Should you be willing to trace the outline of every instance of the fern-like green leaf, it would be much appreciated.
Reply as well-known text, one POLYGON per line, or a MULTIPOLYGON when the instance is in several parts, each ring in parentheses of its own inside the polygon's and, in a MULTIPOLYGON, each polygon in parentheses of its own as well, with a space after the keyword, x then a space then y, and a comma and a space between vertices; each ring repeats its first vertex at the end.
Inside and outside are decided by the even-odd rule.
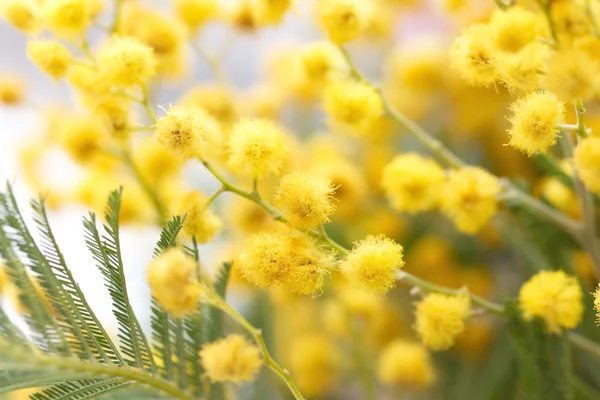
POLYGON ((95 398, 113 391, 122 389, 132 384, 131 381, 121 378, 113 378, 109 379, 100 379, 82 380, 68 381, 54 385, 40 392, 34 394, 30 397, 35 400, 81 400, 95 398))

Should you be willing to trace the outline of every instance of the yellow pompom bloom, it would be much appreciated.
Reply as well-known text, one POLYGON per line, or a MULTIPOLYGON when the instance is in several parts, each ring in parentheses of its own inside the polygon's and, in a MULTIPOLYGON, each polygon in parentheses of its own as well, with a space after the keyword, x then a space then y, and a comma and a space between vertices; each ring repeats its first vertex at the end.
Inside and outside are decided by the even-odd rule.
POLYGON ((564 123, 565 113, 565 105, 554 94, 547 92, 533 92, 523 98, 519 99, 510 106, 513 114, 509 120, 512 125, 508 132, 510 139, 510 145, 530 155, 538 153, 546 153, 547 149, 556 143, 557 137, 560 130, 557 125, 564 123))
POLYGON ((545 324, 550 333, 560 333, 563 328, 570 329, 575 328, 581 320, 584 309, 582 300, 583 296, 580 285, 575 277, 568 275, 562 271, 541 271, 532 277, 521 287, 519 295, 519 306, 525 319, 529 320, 540 318, 545 324))
POLYGON ((22 80, 19 76, 8 74, 0 74, 0 103, 9 106, 16 105, 22 102, 25 96, 24 91, 24 84, 22 80))
POLYGON ((302 294, 313 294, 320 290, 323 284, 324 264, 329 261, 328 256, 319 250, 312 239, 302 233, 290 230, 282 230, 273 232, 264 232, 252 235, 245 243, 244 251, 235 258, 234 264, 248 281, 256 286, 269 288, 282 287, 293 293, 302 294))
POLYGON ((177 17, 187 25, 190 29, 195 30, 212 18, 215 17, 218 11, 218 0, 175 0, 174 4, 177 17))
POLYGON ((301 392, 306 396, 311 397, 319 397, 325 394, 330 389, 335 386, 339 359, 339 355, 334 346, 323 334, 315 333, 308 333, 293 338, 289 343, 289 364, 290 371, 301 392))
POLYGON ((529 92, 543 88, 546 83, 546 76, 547 64, 550 57, 550 47, 544 43, 534 42, 529 44, 516 53, 506 53, 497 58, 496 70, 498 77, 507 88, 511 92, 518 89, 529 92))
POLYGON ((356 243, 354 247, 344 260, 341 266, 342 272, 349 282, 353 285, 365 290, 377 293, 385 293, 395 286, 395 272, 401 268, 404 264, 403 257, 403 247, 392 240, 382 235, 377 236, 368 236, 364 239, 356 243))
POLYGON ((26 33, 36 33, 39 29, 39 22, 35 14, 35 7, 36 5, 29 0, 5 0, 0 6, 0 11, 3 17, 14 27, 26 33))
POLYGON ((217 122, 205 112, 197 108, 185 107, 171 107, 166 114, 157 121, 156 128, 159 142, 168 149, 185 159, 190 158, 199 157, 210 141, 210 136, 219 136, 219 127, 217 122))
POLYGON ((215 236, 223 227, 223 223, 220 218, 207 208, 206 204, 207 198, 199 191, 193 191, 185 195, 176 209, 174 213, 181 216, 186 215, 183 228, 184 233, 190 236, 195 236, 198 243, 205 243, 213 240, 215 236))
POLYGON ((278 174, 289 159, 290 149, 286 135, 281 128, 271 121, 260 119, 244 119, 234 125, 229 138, 229 154, 227 164, 235 174, 250 176, 256 179, 260 179, 271 173, 278 174))
POLYGON ((470 298, 466 295, 453 296, 437 293, 430 293, 416 305, 416 315, 415 328, 420 338, 425 345, 433 350, 439 351, 448 349, 454 344, 457 336, 464 331, 465 321, 471 314, 470 305, 470 298))
POLYGON ((46 0, 44 4, 44 21, 50 30, 57 35, 62 37, 73 38, 84 33, 87 28, 91 25, 94 14, 94 9, 90 0, 46 0))
POLYGON ((276 25, 282 22, 292 3, 292 0, 252 0, 252 11, 255 21, 260 25, 276 25))
POLYGON ((580 142, 575 151, 574 160, 578 175, 588 189, 593 192, 600 195, 600 138, 594 137, 588 137, 580 142))
POLYGON ((431 358, 426 348, 419 344, 403 339, 396 339, 385 346, 379 357, 377 371, 378 379, 385 384, 403 387, 411 389, 421 389, 430 386, 435 380, 435 372, 431 358))
POLYGON ((412 213, 430 210, 436 207, 438 203, 439 194, 444 182, 444 173, 442 168, 433 160, 422 156, 416 153, 407 153, 396 156, 391 163, 386 166, 383 172, 381 185, 391 204, 395 209, 412 213))
POLYGON ((361 207, 367 199, 368 193, 367 183, 362 171, 356 165, 341 157, 322 160, 316 159, 314 167, 311 168, 311 172, 330 180, 336 189, 333 196, 336 206, 335 219, 342 220, 346 217, 355 217, 357 209, 361 207))
POLYGON ((46 40, 33 40, 28 42, 27 47, 27 54, 34 64, 40 68, 44 72, 56 79, 63 77, 67 72, 73 60, 72 55, 66 47, 56 41, 46 40))
POLYGON ((333 82, 326 87, 323 96, 323 107, 325 111, 329 116, 334 124, 339 124, 361 129, 367 128, 371 124, 383 115, 383 105, 380 97, 376 90, 367 83, 347 80, 333 82))
POLYGON ((242 336, 237 334, 232 334, 227 337, 205 345, 200 351, 201 362, 207 376, 211 382, 232 382, 237 383, 253 381, 256 375, 259 371, 263 363, 259 350, 255 345, 248 343, 246 339, 242 336))
POLYGON ((501 192, 502 188, 497 178, 480 168, 476 167, 465 167, 451 172, 442 192, 440 200, 441 211, 451 220, 459 230, 469 234, 474 234, 496 213, 498 205, 497 195, 501 192))
POLYGON ((183 165, 182 160, 171 152, 164 148, 155 137, 147 137, 140 141, 139 145, 135 149, 133 157, 137 168, 147 181, 153 181, 162 182, 177 175, 180 171, 183 165))
POLYGON ((274 199, 275 204, 283 214, 290 226, 299 229, 311 229, 317 227, 318 225, 329 221, 329 216, 336 210, 332 200, 335 189, 329 179, 319 176, 300 171, 296 171, 283 176, 277 189, 274 199))
POLYGON ((565 49, 562 48, 550 57, 547 70, 547 86, 549 90, 557 95, 561 100, 565 101, 590 100, 595 96, 600 87, 600 83, 598 79, 598 71, 599 65, 587 53, 580 49, 575 48, 565 49))
POLYGON ((542 14, 533 12, 521 7, 518 6, 509 8, 505 11, 501 10, 496 10, 489 22, 489 31, 495 45, 500 51, 508 53, 515 53, 519 51, 529 44, 542 39, 546 33, 546 22, 542 14))
POLYGON ((102 154, 103 147, 107 147, 107 132, 99 121, 86 115, 82 115, 69 118, 62 121, 58 128, 58 136, 60 143, 69 155, 76 161, 80 163, 90 162, 102 154))
POLYGON ((306 77, 312 81, 325 82, 336 75, 341 74, 345 67, 345 62, 343 56, 338 48, 329 42, 324 42, 310 44, 302 48, 299 53, 300 59, 300 63, 306 77))
POLYGON ((450 50, 450 64, 468 84, 486 87, 495 83, 497 79, 496 71, 495 67, 497 63, 498 52, 493 43, 488 26, 481 24, 477 24, 470 27, 460 36, 456 38, 450 50))
POLYGON ((156 62, 152 48, 146 45, 137 39, 129 37, 113 37, 100 49, 99 56, 99 63, 105 79, 112 84, 119 87, 128 87, 137 84, 144 84, 155 74, 156 62))
POLYGON ((187 314, 194 312, 201 297, 202 291, 196 275, 197 268, 196 261, 190 257, 186 255, 184 251, 178 248, 171 248, 156 258, 152 260, 148 266, 147 275, 151 290, 151 294, 162 308, 176 318, 180 318, 187 314))
POLYGON ((327 34, 330 40, 337 44, 343 44, 347 42, 358 38, 368 26, 369 20, 369 2, 365 0, 319 0, 317 6, 317 17, 322 27, 327 34))

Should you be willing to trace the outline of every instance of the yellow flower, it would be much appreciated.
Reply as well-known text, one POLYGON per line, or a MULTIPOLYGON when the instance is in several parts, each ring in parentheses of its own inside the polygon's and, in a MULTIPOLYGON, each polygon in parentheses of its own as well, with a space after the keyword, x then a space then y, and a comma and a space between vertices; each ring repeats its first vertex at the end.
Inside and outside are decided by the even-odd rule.
POLYGON ((488 25, 476 24, 464 31, 462 35, 456 38, 450 50, 450 64, 468 84, 486 87, 495 83, 497 79, 496 70, 497 59, 498 55, 491 38, 488 25))
POLYGON ((139 84, 144 84, 155 74, 156 62, 152 48, 146 45, 137 39, 129 37, 113 37, 100 49, 99 56, 99 63, 105 79, 110 83, 119 87, 127 87, 139 84))
POLYGON ((263 363, 259 350, 255 345, 248 343, 242 335, 232 334, 227 337, 205 345, 200 351, 201 362, 207 376, 211 382, 226 382, 228 381, 237 383, 253 381, 263 363))
POLYGON ((94 10, 92 6, 92 2, 88 0, 46 0, 43 6, 44 14, 44 21, 49 29, 59 37, 74 38, 84 33, 87 28, 91 25, 94 14, 94 10))
POLYGON ((377 371, 378 378, 382 383, 390 385, 396 385, 412 389, 421 389, 430 386, 435 380, 435 372, 431 358, 426 348, 419 344, 403 339, 395 339, 385 347, 379 357, 377 371))
POLYGON ((205 243, 213 240, 216 234, 223 228, 223 224, 220 218, 207 208, 206 201, 206 197, 199 191, 191 191, 182 198, 178 206, 173 213, 181 216, 186 215, 183 230, 189 236, 195 236, 198 243, 205 243))
POLYGON ((183 165, 182 160, 171 152, 164 148, 155 137, 147 137, 140 141, 134 152, 134 161, 138 169, 144 178, 149 182, 153 181, 162 182, 175 176, 179 173, 183 165))
POLYGON ((335 189, 329 179, 307 173, 306 172, 296 171, 283 176, 278 187, 274 197, 274 203, 282 212, 290 226, 299 229, 309 229, 317 227, 318 225, 329 221, 329 216, 336 210, 332 200, 335 189))
POLYGON ((593 294, 594 298, 594 308, 596 311, 596 312, 597 323, 600 323, 600 285, 599 285, 593 294))
POLYGON ((544 43, 534 42, 524 47, 516 53, 509 53, 503 54, 497 59, 496 70, 498 77, 511 93, 517 89, 529 92, 543 88, 546 84, 546 76, 547 64, 551 54, 549 46, 544 43))
POLYGON ((349 80, 335 81, 328 85, 325 90, 323 96, 323 107, 333 123, 348 126, 354 128, 363 129, 368 127, 383 115, 383 105, 380 97, 376 90, 367 83, 349 80))
POLYGON ((317 6, 317 16, 320 24, 327 34, 330 40, 337 44, 343 44, 347 42, 358 38, 368 26, 369 20, 369 2, 365 0, 319 0, 317 6))
POLYGON ((575 328, 581 320, 583 313, 582 291, 577 279, 561 271, 541 271, 532 277, 521 287, 519 295, 519 306, 526 320, 541 318, 550 333, 560 333, 563 328, 570 329, 575 328))
POLYGON ((62 121, 58 128, 58 136, 60 143, 68 154, 76 161, 80 163, 84 163, 92 161, 103 153, 103 148, 107 147, 107 132, 99 121, 87 115, 82 115, 71 117, 62 121))
POLYGON ((470 298, 466 295, 453 296, 437 293, 433 293, 427 295, 424 299, 417 303, 415 328, 423 343, 428 347, 435 351, 445 350, 451 347, 454 343, 457 336, 464 331, 465 321, 471 314, 470 305, 470 298))
POLYGON ((377 293, 385 293, 395 286, 395 272, 401 268, 404 264, 403 257, 403 247, 392 240, 382 235, 378 236, 367 236, 364 240, 357 242, 352 250, 342 263, 341 268, 342 272, 351 284, 365 290, 377 293))
POLYGON ((557 95, 561 100, 565 101, 590 100, 596 95, 600 86, 598 78, 598 70, 600 66, 597 61, 594 61, 587 53, 580 49, 575 48, 561 49, 552 55, 548 63, 547 78, 547 85, 549 90, 557 95))
POLYGON ((245 243, 244 251, 235 258, 235 266, 249 282, 257 286, 271 288, 281 286, 292 293, 303 294, 313 294, 320 290, 323 284, 324 265, 328 260, 328 256, 319 250, 312 239, 302 233, 290 230, 283 229, 275 232, 262 232, 251 236, 245 243))
POLYGON ((30 40, 27 45, 27 52, 28 56, 32 61, 37 66, 44 72, 56 79, 61 78, 65 76, 72 62, 72 55, 66 47, 56 41, 46 40, 30 40))
POLYGON ((0 11, 3 17, 14 27, 26 33, 36 33, 39 29, 39 21, 35 13, 35 4, 30 0, 4 0, 2 4, 0 4, 0 11))
POLYGON ((476 167, 465 167, 451 172, 442 192, 440 202, 441 210, 455 225, 459 230, 469 234, 474 234, 496 213, 498 204, 497 197, 502 188, 497 178, 480 168, 476 167))
POLYGON ((288 140, 282 129, 271 121, 259 119, 244 119, 234 125, 229 140, 229 155, 227 163, 231 170, 237 174, 251 177, 257 179, 263 178, 270 173, 278 174, 288 160, 290 151, 288 140))
POLYGON ((335 219, 342 220, 346 217, 352 217, 356 215, 356 210, 363 206, 367 198, 368 192, 367 184, 361 170, 354 164, 345 159, 335 157, 331 159, 319 159, 315 157, 315 165, 311 168, 311 172, 330 180, 336 189, 333 195, 336 205, 336 210, 335 219))
POLYGON ((334 76, 343 73, 345 66, 345 61, 339 49, 329 42, 324 41, 310 44, 302 48, 299 54, 302 67, 307 78, 312 81, 326 82, 334 76))
POLYGON ((211 136, 219 136, 219 127, 217 122, 211 117, 200 109, 185 107, 171 107, 166 114, 157 121, 156 128, 159 142, 168 149, 185 159, 190 158, 200 157, 203 151, 207 146, 211 136))
POLYGON ((437 206, 440 192, 444 182, 444 176, 443 169, 434 161, 415 153, 407 153, 396 156, 385 168, 383 172, 381 184, 392 206, 399 211, 405 211, 413 213, 431 210, 437 206))
POLYGON ((505 11, 501 10, 496 10, 493 14, 489 22, 489 31, 495 45, 501 52, 510 53, 515 53, 521 50, 527 45, 543 38, 547 32, 546 23, 542 14, 533 12, 518 6, 514 6, 505 11))
POLYGON ((510 145, 530 155, 538 153, 546 153, 547 149, 556 143, 557 137, 560 130, 558 125, 564 123, 565 111, 564 103, 559 100, 554 94, 546 92, 533 92, 523 98, 519 99, 510 106, 514 116, 508 119, 512 125, 508 132, 510 139, 510 145))
POLYGON ((180 318, 187 314, 194 312, 201 297, 201 288, 196 275, 197 268, 196 261, 185 254, 183 250, 176 248, 171 248, 156 258, 152 260, 148 266, 147 273, 148 281, 150 285, 152 295, 163 309, 176 318, 180 318))
POLYGON ((252 13, 254 14, 254 18, 259 25, 276 25, 282 22, 287 12, 292 4, 292 0, 252 0, 252 13))
POLYGON ((0 74, 0 103, 9 106, 16 105, 22 102, 25 96, 24 89, 24 83, 20 77, 15 75, 4 74, 0 74))
POLYGON ((290 371, 301 392, 306 396, 311 397, 319 397, 327 393, 328 390, 335 386, 339 359, 339 355, 336 350, 333 344, 322 334, 314 332, 300 335, 289 341, 289 365, 290 371))
POLYGON ((218 0, 175 0, 174 3, 176 15, 182 21, 192 30, 196 30, 207 21, 216 16, 218 9, 218 0))
POLYGON ((600 138, 594 137, 589 137, 582 140, 575 150, 574 159, 577 172, 580 178, 589 190, 600 195, 600 138))

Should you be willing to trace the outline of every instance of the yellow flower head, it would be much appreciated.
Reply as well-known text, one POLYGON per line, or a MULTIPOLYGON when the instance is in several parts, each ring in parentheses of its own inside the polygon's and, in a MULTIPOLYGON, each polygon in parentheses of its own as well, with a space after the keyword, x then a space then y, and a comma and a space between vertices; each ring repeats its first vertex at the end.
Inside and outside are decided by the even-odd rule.
POLYGON ((395 385, 412 389, 421 389, 430 386, 435 380, 435 372, 431 358, 427 350, 421 344, 412 342, 404 339, 395 339, 385 347, 379 357, 377 372, 378 379, 384 384, 395 385))
POLYGON ((502 188, 497 178, 480 168, 476 167, 465 167, 451 172, 442 192, 440 202, 441 210, 455 225, 459 230, 469 234, 474 234, 496 213, 498 204, 497 197, 502 188))
POLYGON ((579 176, 589 190, 600 195, 600 138, 594 137, 588 137, 580 142, 575 151, 574 158, 576 168, 579 176))
POLYGON ((519 51, 529 44, 539 40, 544 37, 546 30, 546 22, 542 14, 533 12, 521 7, 512 7, 505 11, 501 10, 496 10, 489 22, 490 33, 495 46, 502 52, 511 53, 515 53, 519 51))
POLYGON ((218 0, 175 0, 174 2, 175 10, 177 17, 183 22, 192 30, 196 30, 207 21, 216 16, 218 9, 218 0))
POLYGON ((324 41, 307 45, 300 50, 300 61, 306 77, 312 81, 326 82, 332 77, 341 73, 345 67, 345 61, 339 49, 329 42, 324 41))
POLYGON ((232 382, 237 383, 253 381, 256 375, 259 371, 263 363, 259 350, 255 345, 249 343, 242 335, 232 334, 227 337, 205 345, 200 351, 201 362, 207 376, 211 382, 232 382))
POLYGON ((292 0, 252 0, 252 11, 255 20, 258 24, 263 26, 268 25, 276 25, 281 23, 292 4, 292 0))
POLYGON ((206 148, 211 136, 219 136, 219 127, 217 122, 204 111, 196 108, 186 107, 171 107, 166 114, 157 121, 156 128, 159 142, 168 149, 185 159, 197 157, 201 156, 202 151, 206 148))
POLYGON ((301 392, 306 396, 311 397, 319 397, 323 395, 337 383, 336 380, 339 361, 339 355, 334 346, 323 334, 317 333, 308 333, 301 335, 290 340, 289 357, 289 365, 290 371, 301 392))
POLYGON ((257 286, 271 288, 280 286, 293 293, 302 294, 313 294, 320 290, 323 284, 324 265, 328 260, 328 256, 319 250, 312 239, 303 233, 284 229, 279 231, 269 232, 264 232, 252 235, 245 243, 244 251, 235 258, 235 266, 249 282, 257 286))
POLYGON ((559 100, 556 96, 548 92, 533 92, 523 98, 519 99, 510 106, 514 116, 508 119, 512 125, 508 132, 510 139, 510 145, 530 155, 538 153, 546 153, 547 149, 556 143, 557 137, 560 130, 557 125, 564 123, 565 113, 564 103, 559 100))
POLYGON ((319 0, 317 6, 317 16, 320 23, 327 34, 330 40, 337 44, 343 44, 347 42, 358 38, 368 26, 370 9, 368 0, 319 0))
POLYGON ((216 234, 223 228, 223 224, 220 218, 207 208, 206 204, 207 198, 199 191, 192 191, 183 197, 180 202, 174 213, 178 215, 186 215, 183 230, 189 236, 195 236, 198 243, 205 243, 213 240, 216 234))
POLYGON ((517 89, 529 92, 545 87, 547 64, 550 57, 550 48, 546 43, 534 42, 521 49, 518 53, 507 53, 498 58, 496 66, 496 70, 498 77, 511 93, 517 89))
POLYGON ((341 157, 335 157, 329 160, 325 159, 316 161, 316 165, 310 171, 329 180, 336 189, 333 197, 336 203, 336 212, 335 217, 339 219, 356 215, 356 210, 362 206, 367 198, 368 192, 367 182, 362 172, 356 165, 341 157))
POLYGON ((377 236, 368 236, 364 239, 356 243, 354 247, 344 260, 341 266, 342 272, 351 284, 365 290, 377 293, 385 293, 395 286, 395 272, 401 268, 404 264, 403 257, 403 247, 392 240, 382 235, 377 236))
POLYGON ((560 333, 563 328, 570 329, 575 328, 582 318, 584 308, 582 300, 583 295, 579 284, 576 278, 568 275, 562 271, 541 271, 532 277, 521 287, 519 295, 519 306, 526 321, 535 318, 541 318, 550 333, 560 333))
POLYGON ((338 124, 360 129, 367 127, 383 115, 383 105, 381 99, 376 90, 367 83, 349 80, 333 81, 326 88, 323 95, 323 107, 325 111, 329 116, 334 124, 338 124))
POLYGON ((0 6, 0 13, 12 26, 26 33, 36 33, 39 29, 39 22, 34 10, 36 5, 30 0, 5 0, 0 6))
POLYGON ((153 181, 162 182, 175 176, 180 172, 183 163, 181 159, 163 147, 158 141, 156 137, 148 137, 141 140, 134 153, 134 161, 138 169, 147 181, 153 181))
POLYGON ((332 200, 335 189, 329 179, 316 175, 312 175, 308 173, 299 171, 295 171, 282 177, 274 198, 275 205, 280 209, 287 220, 290 226, 299 229, 309 229, 317 227, 320 224, 329 221, 329 216, 336 210, 332 200))
POLYGON ((44 21, 49 29, 59 37, 74 38, 84 33, 87 28, 91 25, 94 14, 94 9, 90 0, 46 0, 43 5, 44 15, 44 21))
POLYGON ((444 182, 444 176, 443 169, 434 161, 415 153, 407 153, 396 156, 385 168, 383 172, 381 184, 392 206, 399 211, 405 211, 413 213, 431 210, 437 206, 440 192, 444 182))
POLYGON ((171 248, 156 258, 152 260, 148 266, 147 273, 148 281, 150 285, 152 295, 163 309, 176 318, 180 318, 195 311, 202 294, 201 288, 196 275, 197 267, 195 260, 186 255, 184 251, 178 248, 171 248))
POLYGON ((476 24, 464 31, 462 35, 456 38, 450 50, 450 64, 468 84, 487 87, 494 84, 497 79, 496 72, 496 68, 498 53, 491 38, 488 25, 476 24))
POLYGON ((102 125, 98 120, 87 115, 81 115, 68 118, 61 123, 58 128, 58 136, 60 143, 69 155, 76 161, 80 163, 85 163, 91 161, 102 153, 103 148, 107 147, 107 142, 108 134, 102 125))
POLYGON ((416 314, 415 329, 424 344, 433 350, 439 351, 448 349, 453 345, 457 336, 464 331, 465 321, 471 314, 470 305, 470 298, 466 295, 453 296, 437 293, 427 294, 427 296, 416 305, 416 314))
POLYGON ((16 105, 22 102, 25 96, 24 83, 20 77, 16 75, 8 74, 0 74, 0 104, 11 106, 12 105, 16 105))
POLYGON ((287 137, 281 128, 271 121, 260 119, 244 119, 234 125, 229 140, 229 157, 227 163, 233 172, 240 175, 248 175, 257 179, 262 178, 271 173, 279 173, 288 160, 290 151, 287 137))
POLYGON ((549 90, 557 95, 561 100, 566 101, 589 100, 595 96, 600 86, 598 78, 598 71, 599 65, 587 53, 580 49, 576 48, 561 49, 550 57, 547 70, 547 86, 549 90))
POLYGON ((28 42, 27 49, 28 56, 36 66, 38 66, 41 70, 55 79, 62 78, 67 72, 73 60, 71 54, 67 48, 58 42, 49 40, 32 40, 28 42))
POLYGON ((99 56, 99 64, 104 74, 104 78, 113 85, 120 87, 127 87, 139 84, 144 84, 154 75, 156 67, 156 62, 152 48, 146 45, 137 39, 129 37, 113 37, 100 49, 99 56))

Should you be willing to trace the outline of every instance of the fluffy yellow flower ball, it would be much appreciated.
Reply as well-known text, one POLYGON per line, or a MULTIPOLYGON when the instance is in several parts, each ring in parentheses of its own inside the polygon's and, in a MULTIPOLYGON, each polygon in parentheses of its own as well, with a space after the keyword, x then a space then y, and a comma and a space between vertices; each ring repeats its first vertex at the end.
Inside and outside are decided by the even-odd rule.
POLYGON ((343 44, 347 42, 358 38, 368 26, 369 22, 370 3, 366 0, 319 0, 317 6, 317 16, 320 24, 327 34, 330 40, 337 44, 343 44))
POLYGON ((216 16, 219 10, 218 5, 218 0, 175 0, 174 2, 175 10, 177 17, 183 22, 192 30, 196 30, 207 21, 216 16))
POLYGON ((157 121, 156 128, 159 142, 168 149, 185 159, 199 157, 210 141, 210 137, 219 136, 220 127, 216 121, 201 109, 188 107, 176 107, 170 108, 166 114, 157 121))
POLYGON ((463 80, 472 85, 486 87, 494 84, 497 79, 495 66, 497 63, 497 51, 494 46, 490 35, 488 25, 477 24, 470 27, 460 36, 456 38, 450 50, 450 64, 460 75, 463 80))
POLYGON ((107 146, 108 134, 102 125, 98 120, 85 115, 81 115, 65 119, 58 127, 57 135, 60 143, 65 150, 76 162, 83 163, 94 161, 95 158, 100 155, 107 146))
POLYGON ((260 25, 264 26, 269 25, 276 25, 282 22, 286 13, 292 5, 292 0, 252 0, 252 13, 256 22, 260 25))
POLYGON ((171 248, 150 262, 147 269, 147 277, 151 290, 151 294, 162 308, 176 318, 180 318, 195 311, 202 294, 201 288, 196 275, 197 267, 196 261, 186 255, 184 251, 178 248, 171 248))
POLYGON ((397 156, 387 165, 383 171, 381 184, 392 206, 399 211, 404 211, 413 213, 431 210, 437 206, 440 192, 444 182, 444 170, 433 160, 415 153, 406 153, 397 156))
POLYGON ((229 155, 227 164, 234 173, 260 179, 271 173, 278 174, 289 159, 290 150, 288 139, 282 129, 271 121, 260 119, 244 119, 236 124, 231 131, 229 141, 229 155))
POLYGON ((0 74, 0 103, 4 105, 11 106, 16 105, 22 102, 25 96, 24 83, 20 77, 15 75, 9 74, 0 74))
POLYGON ((451 172, 442 192, 440 202, 441 210, 455 225, 461 231, 470 234, 476 233, 496 213, 498 205, 497 195, 501 192, 502 188, 497 178, 480 168, 476 167, 465 167, 451 172))
POLYGON ((219 217, 206 207, 206 197, 199 191, 193 191, 185 195, 176 209, 174 214, 187 216, 184 222, 183 230, 189 237, 194 236, 199 243, 204 243, 212 241, 217 233, 223 228, 223 223, 219 217))
POLYGON ((345 259, 341 266, 342 272, 351 284, 365 290, 376 293, 385 293, 395 286, 395 272, 404 265, 403 256, 403 247, 392 240, 382 235, 377 236, 367 236, 364 240, 357 242, 352 250, 345 259))
POLYGON ((329 42, 324 41, 310 44, 302 48, 299 53, 301 65, 306 76, 310 81, 324 82, 328 81, 333 76, 341 73, 345 67, 345 62, 342 54, 338 48, 329 42))
POLYGON ((336 210, 332 200, 335 189, 330 180, 321 176, 315 175, 300 171, 296 171, 283 176, 277 189, 274 198, 275 206, 280 209, 290 226, 299 229, 311 229, 316 227, 322 223, 329 221, 329 216, 336 210))
POLYGON ((519 306, 525 319, 530 320, 534 318, 541 318, 550 333, 560 333, 563 328, 570 329, 575 328, 580 321, 584 311, 582 299, 583 295, 579 284, 576 278, 568 275, 562 271, 541 271, 532 277, 521 287, 519 295, 519 306))
POLYGON ((318 397, 322 396, 337 383, 336 380, 339 360, 339 356, 333 343, 327 339, 327 337, 321 333, 308 333, 294 337, 289 343, 289 368, 300 390, 305 396, 314 397, 318 397))
POLYGON ((28 56, 36 66, 37 66, 45 73, 56 79, 61 78, 66 74, 73 60, 72 55, 66 47, 56 41, 46 40, 30 40, 27 45, 27 52, 28 56))
POLYGON ((547 149, 556 143, 557 137, 560 130, 557 125, 564 123, 565 111, 564 103, 559 100, 554 94, 547 92, 533 92, 513 103, 511 107, 513 114, 509 120, 512 125, 508 132, 510 139, 510 145, 530 155, 538 153, 546 153, 547 149))
POLYGON ((425 345, 433 350, 439 351, 448 349, 454 344, 457 336, 464 331, 465 321, 471 314, 470 305, 470 298, 466 295, 453 296, 437 293, 433 293, 427 295, 424 299, 419 302, 416 307, 416 317, 415 328, 420 338, 425 345))
POLYGON ((183 165, 182 160, 174 154, 163 147, 158 141, 156 137, 152 136, 141 140, 135 150, 134 155, 134 161, 138 169, 144 178, 148 181, 162 182, 174 177, 179 173, 183 165))
POLYGON ((600 195, 600 138, 592 137, 588 137, 580 142, 575 151, 574 156, 575 165, 580 178, 588 189, 596 194, 600 195))
POLYGON ((236 383, 249 382, 253 380, 263 364, 259 349, 254 345, 249 343, 242 335, 232 334, 224 338, 206 345, 199 351, 201 362, 207 376, 212 382, 232 382, 236 383))
POLYGON ((99 65, 104 74, 104 77, 109 83, 118 87, 127 87, 139 84, 144 84, 154 75, 157 63, 152 48, 143 43, 137 39, 130 37, 113 37, 101 47, 99 54, 99 65))
POLYGON ((333 123, 363 130, 368 127, 380 117, 383 115, 383 105, 380 97, 376 90, 367 83, 349 80, 333 81, 326 88, 323 95, 323 107, 333 123))
POLYGON ((395 339, 385 347, 379 357, 377 371, 378 379, 383 383, 389 385, 395 385, 411 389, 421 389, 430 386, 435 380, 435 372, 431 358, 426 348, 419 344, 403 339, 395 339))
POLYGON ((14 27, 26 33, 36 33, 39 29, 39 22, 35 14, 35 4, 30 0, 5 0, 0 6, 0 11, 3 17, 14 27))
POLYGON ((249 282, 257 286, 271 288, 281 286, 293 293, 304 294, 312 294, 320 290, 323 284, 324 266, 329 260, 328 255, 321 252, 316 246, 313 240, 303 233, 285 229, 280 231, 270 232, 263 232, 252 235, 245 243, 244 250, 234 260, 235 266, 249 282))
POLYGON ((517 6, 504 10, 495 10, 489 22, 490 34, 496 47, 502 52, 509 53, 515 53, 521 50, 528 45, 545 37, 547 30, 547 24, 542 14, 530 11, 522 7, 517 6))
POLYGON ((586 101, 590 100, 596 96, 600 87, 600 83, 598 77, 598 64, 590 55, 578 48, 572 48, 562 49, 555 52, 550 58, 547 71, 547 83, 548 89, 557 95, 562 101, 575 101, 579 100, 586 101))
POLYGON ((48 0, 43 4, 44 16, 44 21, 49 29, 58 36, 69 38, 73 38, 84 33, 87 28, 91 25, 95 10, 91 1, 87 0, 48 0))

